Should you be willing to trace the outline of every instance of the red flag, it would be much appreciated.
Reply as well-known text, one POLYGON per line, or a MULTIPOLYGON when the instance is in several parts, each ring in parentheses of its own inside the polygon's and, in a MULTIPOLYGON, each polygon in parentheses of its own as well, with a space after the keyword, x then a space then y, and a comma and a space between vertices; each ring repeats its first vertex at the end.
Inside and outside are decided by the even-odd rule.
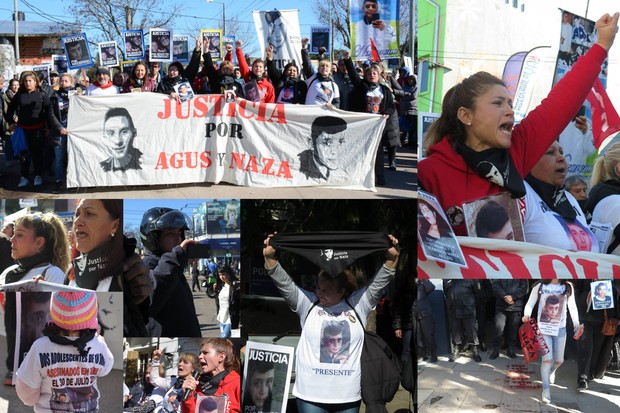
POLYGON ((592 130, 595 148, 599 148, 605 139, 607 137, 615 132, 620 131, 620 118, 607 94, 602 82, 597 78, 592 89, 590 91, 586 99, 591 103, 592 115, 592 130))
POLYGON ((375 43, 371 36, 369 39, 370 39, 371 46, 372 60, 375 62, 381 62, 381 59, 379 54, 375 43))

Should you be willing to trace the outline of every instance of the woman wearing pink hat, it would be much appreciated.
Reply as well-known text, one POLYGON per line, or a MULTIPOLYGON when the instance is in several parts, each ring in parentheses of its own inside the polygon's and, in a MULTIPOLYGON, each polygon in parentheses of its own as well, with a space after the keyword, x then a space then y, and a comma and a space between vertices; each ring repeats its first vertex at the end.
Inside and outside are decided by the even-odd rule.
POLYGON ((34 407, 34 412, 75 411, 98 411, 98 402, 100 395, 97 385, 97 378, 105 376, 110 372, 113 364, 113 356, 106 344, 104 338, 97 333, 98 324, 97 315, 97 295, 93 292, 56 292, 52 294, 50 305, 50 321, 44 330, 44 336, 36 340, 26 355, 16 375, 16 391, 23 403, 34 407))

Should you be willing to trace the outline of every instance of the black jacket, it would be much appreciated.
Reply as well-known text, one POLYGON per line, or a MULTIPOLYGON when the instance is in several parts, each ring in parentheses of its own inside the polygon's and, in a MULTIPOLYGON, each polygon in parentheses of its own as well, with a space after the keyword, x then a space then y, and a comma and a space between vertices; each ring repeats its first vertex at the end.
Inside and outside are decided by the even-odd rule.
POLYGON ((527 280, 505 279, 503 280, 493 280, 492 283, 493 293, 496 298, 496 311, 506 311, 510 312, 523 311, 523 310, 527 296, 528 286, 527 280), (504 301, 504 297, 508 295, 512 296, 514 303, 515 304, 509 305, 504 301))
MULTIPOLYGON (((238 328, 239 324, 240 306, 240 286, 238 281, 234 281, 230 288, 229 303, 229 313, 231 321, 231 328, 234 329, 238 328)), ((223 285, 219 283, 216 287, 216 312, 219 313, 220 306, 219 301, 219 294, 223 285)))
MULTIPOLYGON (((604 320, 604 310, 593 310, 590 304, 588 308, 587 301, 588 295, 590 292, 590 284, 599 282, 597 280, 576 280, 572 282, 575 284, 575 299, 578 310, 580 322, 584 322, 596 326, 601 326, 604 320)), ((620 305, 619 301, 620 297, 620 293, 617 281, 612 281, 613 294, 614 298, 614 308, 607 309, 607 316, 610 317, 620 318, 620 305)))
POLYGON ((282 70, 278 69, 277 68, 274 60, 266 60, 266 64, 269 77, 275 89, 275 97, 276 103, 281 91, 285 86, 288 87, 292 86, 294 91, 293 98, 291 103, 296 104, 305 104, 307 89, 306 83, 300 78, 288 78, 284 76, 282 70))
POLYGON ((431 281, 423 279, 418 279, 417 282, 416 312, 416 317, 418 320, 433 316, 433 314, 428 297, 435 289, 435 285, 431 281))
POLYGON ((200 51, 194 50, 190 61, 186 68, 177 76, 173 78, 167 76, 162 79, 157 86, 156 92, 161 93, 169 94, 175 91, 174 86, 180 83, 187 81, 192 85, 195 78, 198 72, 200 59, 200 51))
POLYGON ((201 332, 194 304, 191 289, 184 275, 184 270, 187 266, 188 262, 187 252, 180 246, 176 246, 170 251, 159 256, 149 253, 144 257, 143 261, 151 270, 156 282, 156 286, 150 306, 150 316, 162 325, 162 337, 201 337, 201 332))
POLYGON ((477 280, 464 280, 457 279, 453 280, 443 280, 443 286, 447 301, 449 314, 458 318, 465 318, 474 317, 476 314, 476 304, 483 298, 483 294, 480 282, 477 280))

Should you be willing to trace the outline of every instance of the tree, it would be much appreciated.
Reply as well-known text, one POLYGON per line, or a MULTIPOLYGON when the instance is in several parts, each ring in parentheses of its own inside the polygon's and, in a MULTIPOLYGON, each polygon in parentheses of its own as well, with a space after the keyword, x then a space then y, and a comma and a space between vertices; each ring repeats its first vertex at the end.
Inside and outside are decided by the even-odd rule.
MULTIPOLYGON (((117 40, 117 44, 122 45, 121 36, 123 30, 134 29, 146 29, 157 27, 165 27, 173 23, 179 9, 176 4, 166 2, 162 0, 100 0, 96 1, 84 0, 74 0, 74 4, 69 10, 85 27, 90 26, 95 34, 90 41, 92 42, 117 40)), ((121 52, 124 58, 123 48, 121 46, 121 52)))

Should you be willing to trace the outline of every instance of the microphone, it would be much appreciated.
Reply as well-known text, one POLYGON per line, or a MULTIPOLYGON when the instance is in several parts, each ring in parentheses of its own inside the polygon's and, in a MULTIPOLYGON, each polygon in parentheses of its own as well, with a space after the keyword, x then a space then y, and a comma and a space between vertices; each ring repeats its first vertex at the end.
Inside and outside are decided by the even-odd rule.
MULTIPOLYGON (((191 391, 190 389, 186 389, 183 395, 182 400, 183 401, 187 401, 191 393, 191 391)), ((192 377, 197 381, 200 375, 200 371, 196 369, 192 373, 192 377)))

